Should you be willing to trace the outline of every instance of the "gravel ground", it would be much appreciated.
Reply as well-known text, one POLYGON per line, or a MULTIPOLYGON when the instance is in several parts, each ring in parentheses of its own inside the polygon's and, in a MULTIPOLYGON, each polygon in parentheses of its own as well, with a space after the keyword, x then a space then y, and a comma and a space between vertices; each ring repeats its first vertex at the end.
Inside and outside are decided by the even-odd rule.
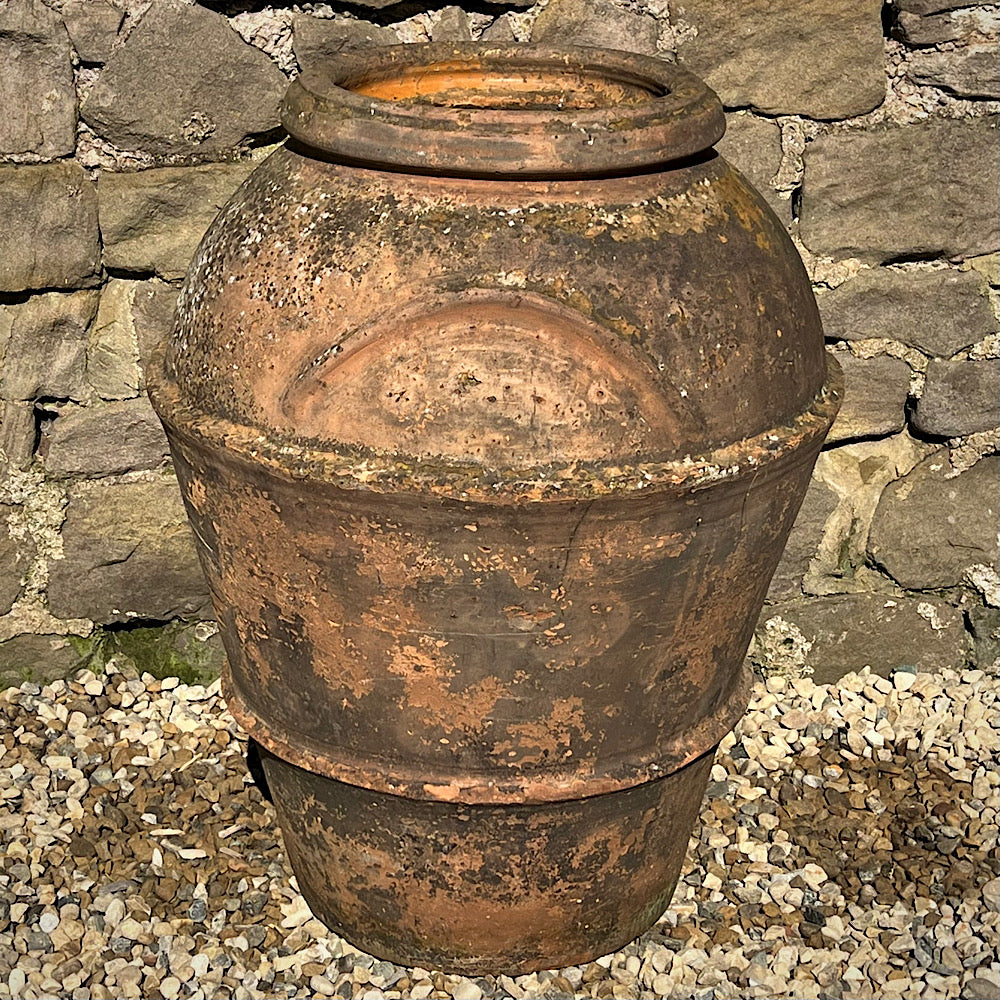
POLYGON ((84 671, 74 682, 23 686, 0 694, 0 998, 117 998, 436 997, 763 998, 996 998, 1000 993, 998 945, 998 682, 980 671, 847 677, 834 687, 776 677, 758 684, 750 711, 722 745, 674 902, 653 930, 621 951, 586 966, 522 976, 471 979, 390 964, 360 953, 312 918, 290 875, 270 807, 245 775, 244 743, 215 684, 205 689, 112 667, 104 679, 84 671))

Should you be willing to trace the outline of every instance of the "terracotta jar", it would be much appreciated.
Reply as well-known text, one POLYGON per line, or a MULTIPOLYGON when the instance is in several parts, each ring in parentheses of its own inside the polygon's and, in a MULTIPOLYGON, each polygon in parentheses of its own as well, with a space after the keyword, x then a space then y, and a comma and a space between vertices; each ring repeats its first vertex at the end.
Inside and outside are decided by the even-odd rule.
POLYGON ((718 742, 746 710, 746 645, 839 398, 809 282, 782 225, 748 183, 711 148, 725 129, 719 100, 698 79, 660 60, 591 49, 414 45, 386 48, 304 74, 291 86, 284 109, 290 140, 253 173, 204 238, 180 297, 175 332, 151 370, 152 397, 166 427, 229 657, 224 690, 234 716, 259 745, 290 861, 314 913, 361 948, 401 963, 468 971, 514 972, 581 962, 619 947, 652 924, 669 903, 718 742))

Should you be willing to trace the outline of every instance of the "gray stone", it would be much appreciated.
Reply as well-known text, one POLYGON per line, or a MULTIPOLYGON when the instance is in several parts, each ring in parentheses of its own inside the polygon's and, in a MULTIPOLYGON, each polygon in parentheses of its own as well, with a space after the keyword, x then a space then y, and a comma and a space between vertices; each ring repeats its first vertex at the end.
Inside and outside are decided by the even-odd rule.
POLYGON ((988 978, 978 976, 968 980, 963 984, 964 997, 968 1000, 994 1000, 997 994, 997 984, 988 978))
POLYGON ((802 580, 816 554, 828 521, 838 505, 838 495, 821 481, 813 478, 810 483, 769 589, 767 598, 770 603, 802 595, 802 580))
POLYGON ((963 9, 925 16, 902 11, 898 14, 894 32, 895 36, 911 45, 933 45, 973 38, 977 36, 995 36, 997 32, 997 13, 975 9, 963 9))
POLYGON ((30 400, 45 398, 82 400, 88 395, 84 376, 87 330, 97 311, 99 294, 95 289, 72 293, 50 293, 34 296, 22 304, 5 307, 12 318, 11 331, 0 376, 0 396, 8 400, 30 400))
POLYGON ((85 63, 103 64, 109 56, 124 18, 124 9, 103 0, 70 0, 60 10, 70 38, 80 60, 85 63))
POLYGON ((739 5, 738 15, 729 0, 701 0, 684 6, 683 19, 698 32, 682 41, 678 48, 678 61, 702 77, 719 94, 726 107, 752 107, 769 114, 797 114, 824 120, 847 118, 871 111, 885 100, 886 89, 880 0, 801 0, 794 4, 775 4, 765 0, 752 0, 739 5))
POLYGON ((0 121, 0 155, 31 154, 45 158, 54 158, 73 154, 76 142, 77 104, 69 36, 60 18, 39 0, 10 0, 0 8, 0 107, 4 108, 0 121))
POLYGON ((992 288, 1000 288, 1000 251, 976 257, 970 258, 965 262, 965 266, 979 273, 992 288))
POLYGON ((96 187, 86 176, 82 167, 73 161, 31 166, 0 166, 0 216, 4 221, 4 247, 0 259, 0 292, 17 292, 34 289, 75 288, 94 283, 100 271, 100 249, 98 228, 96 187))
MULTIPOLYGON (((217 626, 210 622, 192 622, 174 621, 164 626, 131 628, 105 632, 102 638, 102 654, 131 662, 139 672, 148 672, 158 678, 178 676, 186 684, 207 684, 218 677, 225 663, 225 654, 217 626)), ((198 919, 195 915, 203 910, 204 900, 194 900, 192 919, 198 919)))
POLYGON ((847 132, 820 137, 807 148, 800 227, 803 242, 814 253, 884 261, 907 255, 961 257, 992 252, 1000 239, 1000 200, 995 179, 1000 168, 1000 149, 995 119, 933 121, 903 126, 880 132, 847 132))
POLYGON ((904 407, 908 396, 911 371, 907 363, 894 358, 881 356, 869 359, 861 359, 845 354, 838 354, 837 359, 842 366, 845 378, 845 390, 841 409, 826 440, 827 445, 850 440, 886 436, 902 430, 905 420, 904 407))
POLYGON ((482 40, 494 44, 506 44, 516 42, 517 38, 511 20, 505 14, 495 20, 483 31, 481 36, 482 40))
POLYGON ((920 15, 934 14, 955 9, 974 6, 976 0, 895 0, 895 6, 898 10, 920 15))
POLYGON ((908 64, 908 75, 915 83, 942 88, 960 97, 996 99, 1000 98, 1000 61, 997 54, 996 40, 991 42, 975 43, 954 51, 919 51, 911 54, 908 64))
POLYGON ((900 341, 931 356, 949 357, 994 332, 996 324, 984 283, 978 274, 971 271, 943 270, 905 272, 892 269, 878 268, 866 271, 818 298, 825 333, 828 338, 851 340, 885 338, 900 341))
POLYGON ((159 168, 130 173, 102 173, 99 182, 100 220, 106 267, 120 272, 152 273, 169 280, 183 277, 205 230, 253 168, 251 163, 218 163, 184 168, 159 168))
POLYGON ((656 54, 659 29, 656 19, 647 14, 625 9, 610 0, 552 0, 536 19, 532 29, 531 40, 535 42, 547 41, 564 44, 573 44, 651 54, 656 54))
POLYGON ((72 640, 63 635, 43 634, 21 634, 0 643, 0 689, 21 684, 29 680, 43 685, 54 680, 67 678, 83 665, 83 656, 74 648, 72 640))
POLYGON ((795 627, 812 646, 806 657, 806 663, 813 668, 812 679, 817 683, 833 683, 846 674, 870 666, 873 672, 885 677, 900 669, 927 671, 961 667, 968 657, 968 642, 962 612, 943 601, 934 598, 888 597, 876 594, 852 594, 797 600, 766 608, 758 625, 760 637, 768 620, 779 618, 795 627))
POLYGON ((138 395, 142 383, 136 334, 132 314, 134 292, 138 283, 113 278, 102 289, 98 312, 89 332, 87 351, 87 380, 102 399, 131 399, 138 395))
POLYGON ((467 14, 458 6, 449 6, 442 9, 430 29, 430 36, 432 41, 471 41, 472 37, 467 14))
POLYGON ((756 189, 762 193, 770 206, 786 225, 791 219, 791 198, 781 198, 772 185, 782 158, 780 129, 776 124, 744 114, 727 114, 726 119, 726 133, 716 145, 716 150, 745 176, 756 189))
POLYGON ((167 442, 160 423, 147 398, 143 396, 134 399, 81 406, 69 404, 59 408, 58 414, 45 430, 39 448, 39 454, 44 458, 46 471, 55 475, 80 475, 96 477, 152 468, 166 464, 169 457, 167 442))
POLYGON ((996 675, 1000 662, 1000 609, 988 607, 973 607, 966 612, 972 640, 974 665, 978 668, 996 675))
POLYGON ((176 480, 164 477, 154 481, 112 484, 84 483, 71 489, 62 535, 64 558, 51 560, 48 593, 50 611, 59 618, 89 618, 97 622, 125 621, 135 617, 164 621, 176 617, 205 617, 211 614, 206 586, 200 568, 176 480))
POLYGON ((288 81, 264 53, 244 42, 221 15, 177 0, 157 0, 133 30, 123 45, 113 52, 82 105, 81 116, 98 135, 124 149, 144 151, 157 156, 219 153, 227 151, 278 127, 278 106, 288 81))
POLYGON ((997 487, 1000 459, 995 456, 985 458, 957 476, 951 476, 947 450, 942 450, 929 457, 906 476, 888 486, 882 496, 872 522, 868 543, 868 555, 904 588, 918 590, 939 589, 961 585, 967 569, 975 565, 997 565, 997 526, 998 506, 997 487))
POLYGON ((375 25, 362 21, 346 19, 320 19, 307 14, 295 14, 293 21, 293 51, 300 66, 304 69, 311 65, 320 64, 344 51, 357 50, 398 43, 400 38, 392 29, 375 25))
POLYGON ((148 365, 153 351, 170 335, 172 329, 178 293, 178 288, 157 280, 137 284, 132 301, 132 317, 138 348, 140 360, 143 370, 148 365))
POLYGON ((34 407, 33 402, 16 402, 0 400, 0 475, 5 475, 8 469, 26 469, 32 461, 36 434, 34 407))
POLYGON ((929 435, 950 438, 959 437, 994 428, 1000 424, 1000 369, 996 360, 968 361, 932 361, 928 366, 922 394, 916 404, 913 416, 913 425, 920 431, 929 435))
POLYGON ((7 614, 23 590, 24 576, 35 553, 35 547, 30 539, 23 539, 13 536, 11 532, 12 519, 21 512, 22 507, 0 503, 0 615, 7 614))

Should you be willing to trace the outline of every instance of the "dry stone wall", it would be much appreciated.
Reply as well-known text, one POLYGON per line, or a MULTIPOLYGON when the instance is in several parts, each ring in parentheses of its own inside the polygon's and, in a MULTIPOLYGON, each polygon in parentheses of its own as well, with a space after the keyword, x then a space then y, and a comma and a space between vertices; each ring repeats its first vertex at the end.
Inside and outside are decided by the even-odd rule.
POLYGON ((951 0, 791 0, 782 4, 717 0, 551 0, 436 7, 383 0, 296 5, 150 0, 0 0, 0 674, 0 684, 65 675, 85 658, 124 648, 147 663, 212 669, 222 656, 163 435, 145 395, 143 368, 153 346, 168 334, 178 285, 206 225, 271 145, 282 140, 276 112, 283 90, 300 66, 343 51, 399 42, 479 38, 496 43, 544 40, 629 49, 684 63, 707 79, 727 106, 728 130, 718 149, 760 188, 795 240, 817 290, 828 340, 847 373, 846 398, 769 595, 755 641, 773 665, 824 680, 868 663, 877 670, 995 664, 997 648, 998 336, 998 6, 951 0))

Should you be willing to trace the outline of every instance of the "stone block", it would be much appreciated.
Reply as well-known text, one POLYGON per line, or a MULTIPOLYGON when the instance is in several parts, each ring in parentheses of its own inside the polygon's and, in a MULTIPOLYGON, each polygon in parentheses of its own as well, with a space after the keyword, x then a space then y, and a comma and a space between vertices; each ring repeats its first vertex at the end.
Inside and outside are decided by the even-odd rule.
POLYGON ((973 6, 973 0, 896 0, 894 5, 899 11, 922 15, 935 14, 946 11, 973 6))
POLYGON ((132 319, 136 337, 141 365, 143 370, 148 366, 153 350, 170 336, 173 325, 178 291, 176 287, 157 280, 139 283, 136 285, 132 302, 132 319))
POLYGON ((22 592, 25 574, 35 554, 35 547, 31 539, 21 539, 12 529, 15 519, 22 509, 20 506, 0 503, 0 615, 7 614, 22 592))
POLYGON ((769 114, 795 114, 822 120, 842 119, 869 112, 885 101, 886 87, 880 0, 800 0, 793 4, 776 4, 762 0, 741 3, 737 12, 728 0, 702 0, 684 5, 683 20, 697 31, 678 45, 678 61, 706 80, 728 108, 750 107, 769 114))
POLYGON ((50 561, 48 599, 51 613, 60 618, 85 618, 104 623, 138 618, 163 621, 178 617, 210 617, 209 598, 176 480, 165 476, 154 481, 110 484, 81 483, 70 490, 63 533, 63 558, 50 561))
POLYGON ((828 520, 818 549, 803 579, 803 589, 806 594, 825 595, 880 589, 884 586, 884 576, 871 566, 868 551, 868 541, 871 522, 886 487, 908 473, 925 458, 935 453, 938 448, 902 433, 891 437, 857 440, 824 450, 817 461, 814 477, 827 484, 839 497, 837 509, 828 520))
POLYGON ((217 163, 185 168, 159 168, 128 173, 103 172, 99 181, 100 222, 104 245, 104 260, 107 267, 120 272, 152 273, 169 280, 183 277, 205 230, 253 168, 251 163, 217 163))
POLYGON ((802 595, 802 582, 812 560, 816 556, 830 518, 838 506, 838 495, 821 481, 814 478, 810 484, 769 589, 767 598, 770 603, 802 595))
POLYGON ((225 663, 225 653, 217 626, 212 622, 177 622, 160 627, 120 629, 104 633, 101 641, 103 657, 113 655, 120 660, 129 660, 139 673, 147 672, 156 678, 178 677, 186 684, 207 684, 219 676, 225 663))
POLYGON ((0 397, 9 400, 30 400, 45 398, 82 400, 88 396, 85 374, 87 331, 97 312, 99 297, 97 289, 70 293, 55 292, 33 296, 24 303, 5 307, 11 321, 11 330, 0 375, 0 397))
POLYGON ((0 219, 4 220, 4 247, 0 259, 0 292, 18 292, 37 289, 78 288, 95 283, 100 272, 100 249, 97 219, 97 191, 78 163, 68 161, 31 166, 0 166, 0 219))
POLYGON ((295 14, 293 21, 293 50, 297 61, 303 69, 334 57, 343 52, 399 43, 399 36, 390 28, 377 26, 363 21, 344 19, 322 19, 306 14, 295 14))
POLYGON ((868 666, 875 673, 888 678, 895 670, 924 671, 961 668, 968 660, 969 644, 962 612, 943 601, 933 598, 893 597, 877 594, 850 594, 791 601, 765 608, 757 627, 758 640, 765 640, 767 622, 779 619, 789 634, 812 645, 805 654, 805 663, 813 669, 812 679, 817 683, 833 683, 846 674, 868 666))
POLYGON ((845 375, 845 391, 841 409, 826 440, 827 445, 864 438, 882 437, 902 431, 905 421, 905 405, 909 392, 911 370, 905 362, 894 358, 881 356, 869 359, 861 359, 843 353, 836 355, 845 375))
POLYGON ((69 677, 83 665, 83 658, 74 647, 71 639, 64 635, 44 634, 20 634, 0 643, 0 689, 19 685, 27 681, 42 684, 69 677))
POLYGON ((936 45, 984 36, 996 36, 998 23, 997 13, 986 10, 973 8, 950 11, 923 16, 902 10, 897 17, 894 35, 910 45, 936 45))
POLYGON ((484 30, 481 36, 481 40, 497 45, 516 43, 517 39, 512 22, 505 14, 495 20, 484 30))
POLYGON ((0 155, 32 154, 46 159, 72 155, 76 144, 77 104, 70 40, 62 20, 40 0, 9 0, 0 9, 0 106, 4 109, 0 119, 0 155))
POLYGON ((781 198, 772 185, 782 160, 781 137, 780 128, 774 123, 743 114, 727 114, 726 119, 726 133, 716 145, 716 150, 747 178, 753 186, 759 190, 784 224, 791 221, 791 198, 781 198))
POLYGON ((982 276, 992 288, 1000 288, 1000 251, 976 257, 970 258, 964 263, 963 267, 973 270, 982 276))
POLYGON ((947 450, 940 450, 924 461, 903 478, 889 485, 883 493, 873 519, 868 544, 869 556, 904 588, 914 590, 942 589, 961 585, 969 568, 976 565, 998 566, 997 522, 998 518, 997 484, 1000 473, 1000 458, 993 456, 985 458, 957 476, 951 474, 947 450))
POLYGON ((103 64, 109 56, 124 18, 124 9, 104 0, 71 0, 63 5, 60 12, 74 47, 81 62, 92 64, 103 64))
POLYGON ((430 29, 430 36, 432 41, 472 41, 472 36, 467 14, 459 6, 449 6, 440 10, 430 29))
POLYGON ((169 451, 162 427, 147 398, 142 396, 131 400, 97 403, 87 406, 68 404, 58 409, 57 414, 46 429, 39 446, 39 453, 44 459, 46 471, 56 476, 77 475, 97 477, 159 467, 169 460, 169 451))
POLYGON ((882 338, 900 341, 929 355, 947 358, 994 332, 996 323, 985 286, 979 275, 971 271, 941 270, 904 272, 893 269, 878 268, 865 271, 818 298, 825 333, 828 338, 851 340, 882 338))
POLYGON ((953 51, 926 50, 912 53, 908 62, 908 76, 917 84, 936 87, 946 90, 960 97, 995 100, 1000 99, 1000 60, 998 60, 996 39, 990 42, 974 43, 953 51))
POLYGON ((973 607, 967 613, 968 623, 972 638, 973 652, 973 661, 975 666, 996 676, 1000 667, 1000 610, 988 607, 973 607))
POLYGON ((81 116, 99 136, 124 149, 142 151, 158 156, 223 153, 279 126, 278 107, 288 81, 264 53, 244 42, 220 14, 176 0, 159 0, 148 9, 122 46, 113 52, 82 105, 81 116))
POLYGON ((98 312, 89 332, 87 350, 87 379, 92 388, 102 399, 131 399, 138 395, 142 384, 137 338, 132 313, 136 283, 113 278, 102 289, 98 312))
POLYGON ((916 404, 913 416, 913 425, 921 432, 929 435, 948 438, 959 437, 994 428, 1000 424, 1000 369, 996 360, 968 361, 933 361, 929 364, 922 393, 916 404))
POLYGON ((627 9, 609 0, 552 0, 540 14, 532 27, 531 38, 533 42, 549 42, 557 44, 571 44, 652 54, 656 54, 659 29, 657 21, 649 14, 627 9))
POLYGON ((1000 149, 995 118, 929 121, 880 131, 835 133, 815 140, 806 150, 800 229, 804 244, 814 253, 835 256, 853 256, 872 261, 885 261, 907 256, 941 256, 958 258, 992 252, 1000 239, 1000 200, 995 179, 1000 169, 1000 149))
POLYGON ((4 476, 11 469, 26 469, 33 459, 36 432, 33 402, 16 402, 0 400, 0 476, 4 476))

